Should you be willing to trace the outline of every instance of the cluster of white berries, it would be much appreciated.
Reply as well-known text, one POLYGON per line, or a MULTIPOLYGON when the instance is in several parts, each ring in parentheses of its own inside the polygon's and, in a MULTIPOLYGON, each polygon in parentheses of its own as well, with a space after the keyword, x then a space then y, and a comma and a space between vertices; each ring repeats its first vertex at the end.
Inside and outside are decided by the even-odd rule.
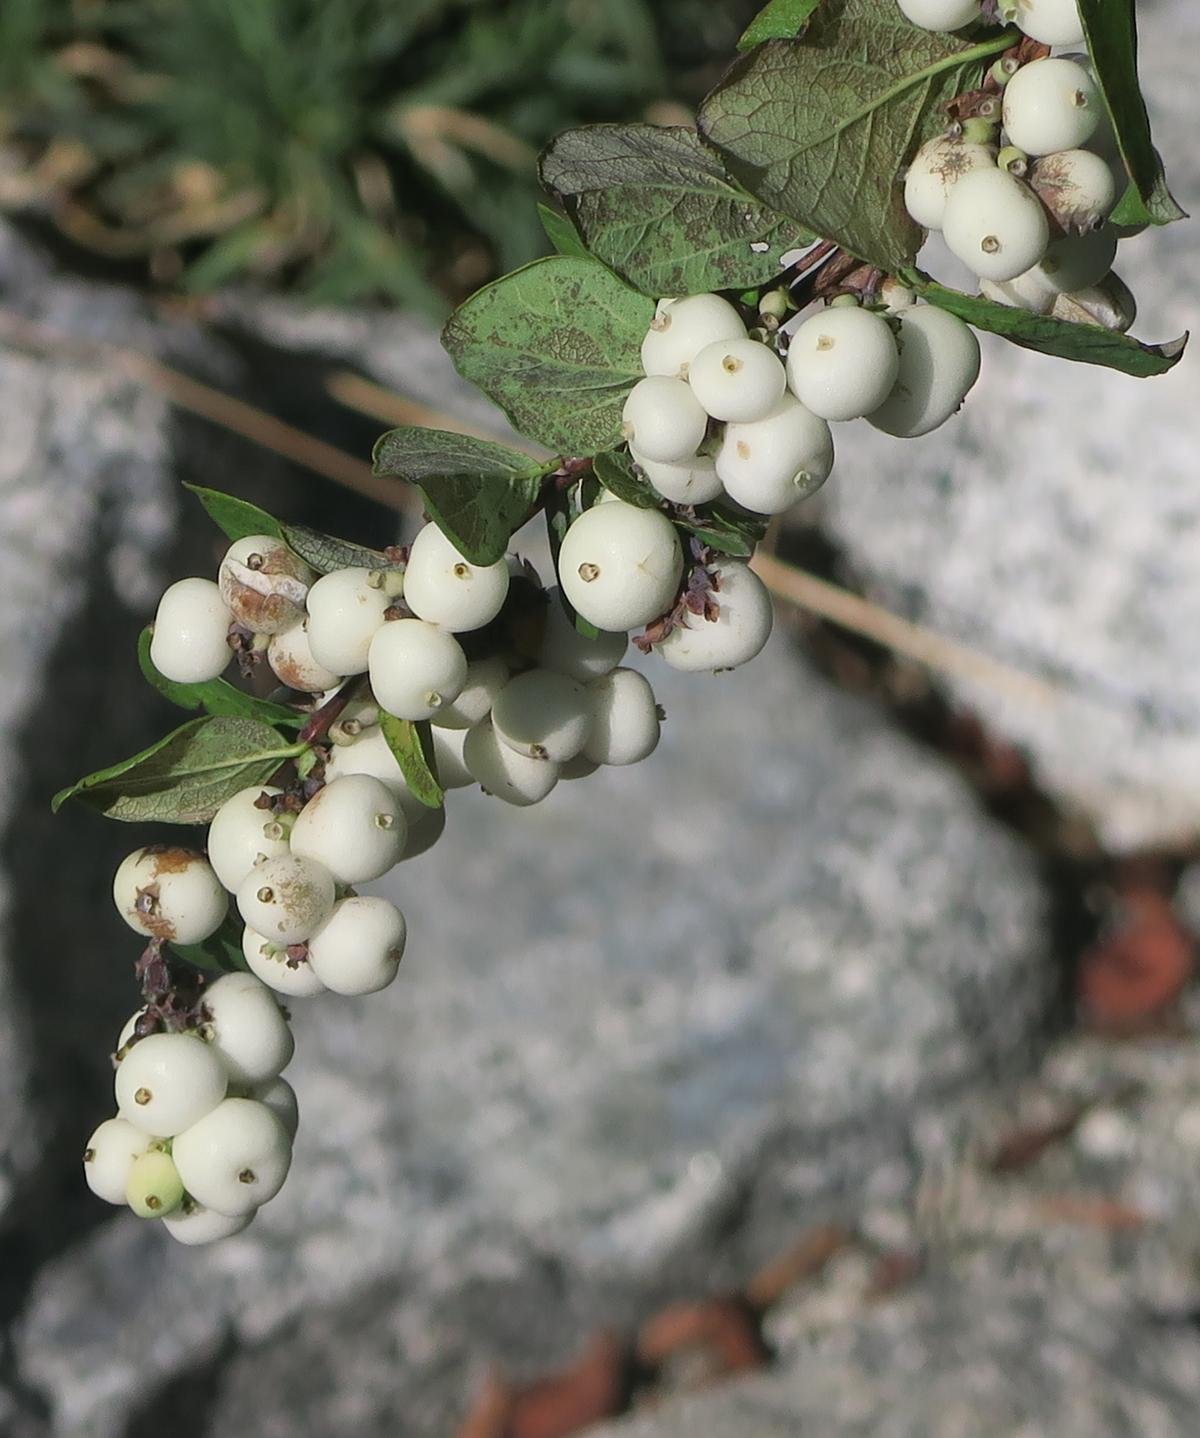
MULTIPOLYGON (((910 216, 925 229, 940 231, 948 249, 978 278, 981 293, 993 301, 1067 319, 1086 318, 1122 333, 1132 325, 1136 309, 1128 290, 1111 269, 1121 232, 1107 221, 1127 182, 1110 121, 1087 54, 1050 55, 1020 65, 1010 57, 996 63, 991 73, 997 92, 984 98, 982 110, 921 147, 904 177, 904 198, 910 216)), ((1085 38, 1074 0, 1023 0, 1000 8, 1031 39, 1053 46, 1077 46, 1085 38)), ((901 0, 905 15, 926 29, 951 29, 978 19, 979 5, 901 0)))
MULTIPOLYGON (((188 1031, 137 1033, 145 1011, 138 1009, 117 1039, 115 1087, 117 1114, 97 1126, 84 1153, 85 1177, 92 1191, 111 1204, 127 1204, 139 1217, 160 1219, 174 1238, 187 1245, 205 1244, 240 1232, 280 1189, 289 1170, 298 1117, 295 1092, 280 1075, 293 1053, 293 1039, 288 1020, 268 988, 248 973, 227 974, 205 988, 203 1022, 188 1031)), ((197 922, 210 899, 204 896, 203 859, 182 850, 140 851, 130 858, 149 867, 164 857, 174 879, 171 907, 188 923, 197 922)))

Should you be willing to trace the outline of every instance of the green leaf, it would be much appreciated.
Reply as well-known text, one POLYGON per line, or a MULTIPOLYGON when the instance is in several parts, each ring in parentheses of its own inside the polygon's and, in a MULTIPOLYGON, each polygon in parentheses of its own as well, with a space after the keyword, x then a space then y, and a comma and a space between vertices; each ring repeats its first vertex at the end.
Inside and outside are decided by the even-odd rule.
POLYGON ((194 966, 211 971, 223 972, 248 971, 249 967, 246 961, 242 945, 242 926, 230 913, 215 933, 201 943, 185 945, 172 942, 168 946, 172 952, 194 966))
POLYGON ((634 462, 627 451, 611 451, 603 451, 595 457, 593 464, 594 473, 604 488, 628 504, 643 508, 659 508, 662 500, 653 490, 647 481, 635 472, 634 462))
POLYGON ((541 464, 518 452, 494 443, 454 433, 407 425, 388 432, 378 441, 374 453, 374 473, 399 478, 420 488, 429 516, 469 562, 484 565, 503 560, 511 535, 527 518, 539 495, 541 478, 554 464, 541 464))
POLYGON ((738 61, 704 102, 699 115, 700 132, 719 149, 733 174, 752 194, 865 261, 891 271, 913 261, 925 234, 907 214, 897 176, 918 145, 946 126, 945 106, 954 96, 978 83, 984 65, 1014 42, 1015 32, 1006 31, 974 44, 912 26, 892 0, 827 0, 814 14, 802 42, 772 40, 738 61))
POLYGON ((742 515, 721 505, 700 506, 693 521, 676 516, 676 524, 716 551, 739 558, 749 558, 767 530, 767 520, 756 516, 742 515))
POLYGON ((282 535, 289 547, 321 575, 345 568, 386 569, 401 567, 394 564, 380 551, 330 536, 304 526, 296 525, 283 525, 282 535))
POLYGON ((589 258, 589 252, 581 236, 569 218, 539 201, 537 209, 542 226, 555 251, 560 255, 581 258, 589 258))
POLYGON ((737 289, 766 283, 779 275, 781 256, 790 249, 810 243, 814 237, 800 229, 794 220, 760 204, 732 180, 715 154, 688 128, 645 125, 596 125, 563 132, 544 153, 541 163, 542 182, 562 199, 581 229, 590 251, 643 293, 653 297, 737 289))
POLYGON ((772 0, 769 4, 757 15, 739 39, 737 46, 739 51, 745 51, 773 39, 797 38, 821 0, 772 0))
POLYGON ((1181 359, 1189 335, 1164 344, 1148 345, 1097 325, 1079 324, 1033 313, 946 288, 914 271, 903 276, 924 298, 981 329, 1000 335, 1023 347, 1060 358, 1111 368, 1136 377, 1148 377, 1166 373, 1181 359))
POLYGON ((1133 0, 1079 0, 1079 12, 1097 81, 1111 117, 1114 135, 1132 185, 1111 216, 1117 224, 1166 223, 1187 217, 1169 191, 1159 155, 1152 144, 1149 120, 1138 81, 1136 20, 1133 0))
POLYGON ((228 716, 193 719, 140 753, 90 775, 60 791, 51 802, 55 813, 68 798, 76 797, 110 817, 124 821, 149 821, 194 824, 208 822, 221 804, 245 786, 266 783, 287 759, 296 757, 309 746, 302 743, 289 744, 275 730, 255 720, 228 716))
POLYGON ((186 710, 205 710, 208 714, 249 718, 280 727, 301 728, 309 717, 283 705, 249 695, 222 678, 203 683, 185 684, 169 680, 156 669, 150 657, 152 627, 147 627, 141 633, 138 644, 138 661, 143 675, 151 685, 173 703, 186 710))
POLYGON ((437 778, 433 756, 431 731, 428 723, 416 723, 398 718, 385 712, 381 712, 380 723, 383 735, 402 772, 410 793, 422 803, 434 810, 443 806, 444 792, 437 778))
POLYGON ((654 314, 653 302, 627 286, 598 260, 553 256, 533 262, 478 291, 460 306, 446 325, 442 338, 459 371, 500 405, 518 431, 563 456, 588 455, 621 442, 621 411, 628 391, 642 376, 639 347, 654 314))
POLYGON ((211 518, 232 542, 250 535, 264 534, 283 539, 283 526, 264 510, 248 502, 222 492, 191 484, 183 486, 196 495, 211 518))

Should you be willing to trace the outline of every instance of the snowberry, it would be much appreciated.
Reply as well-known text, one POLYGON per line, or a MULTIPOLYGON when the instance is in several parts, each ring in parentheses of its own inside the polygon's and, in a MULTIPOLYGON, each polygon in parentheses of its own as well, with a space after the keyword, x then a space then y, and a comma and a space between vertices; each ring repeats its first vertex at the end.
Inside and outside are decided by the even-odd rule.
POLYGON ((660 718, 653 690, 642 674, 632 669, 620 667, 588 683, 587 690, 591 720, 586 744, 582 752, 586 759, 596 764, 613 765, 629 765, 643 760, 655 750, 660 736, 660 718))
POLYGON ((745 338, 746 327, 734 307, 718 295, 703 294, 688 297, 661 299, 657 305, 655 316, 641 346, 642 365, 646 375, 686 378, 691 361, 706 346, 715 342, 745 338))
POLYGON ((465 682, 457 697, 451 703, 443 704, 431 718, 432 725, 446 729, 465 730, 482 721, 490 712, 496 696, 508 681, 510 669, 499 655, 468 662, 465 682))
POLYGON ((420 619, 401 619, 384 624, 370 643, 369 670, 372 691, 384 710, 399 718, 414 721, 430 719, 445 704, 453 703, 467 680, 467 659, 461 647, 452 635, 420 619))
POLYGON ((442 814, 441 810, 432 810, 411 793, 385 736, 378 727, 357 736, 352 742, 335 746, 324 768, 327 782, 349 774, 360 773, 370 775, 385 784, 397 798, 408 822, 408 834, 402 859, 414 858, 431 845, 440 833, 440 827, 434 832, 431 820, 437 820, 442 814))
POLYGON ((1059 237, 1051 242, 1041 263, 1034 269, 1046 285, 1056 293, 1066 293, 1098 283, 1109 273, 1118 248, 1118 236, 1111 226, 1102 226, 1083 234, 1059 237))
POLYGON ((538 657, 539 667, 563 674, 582 683, 608 672, 618 664, 626 651, 628 640, 625 632, 600 630, 594 638, 581 634, 564 609, 559 589, 555 587, 546 592, 545 622, 538 657))
POLYGON ((1031 169, 1030 184, 1062 228, 1070 235, 1096 231, 1107 217, 1117 199, 1117 187, 1109 162, 1087 149, 1072 149, 1054 153, 1038 160, 1031 169))
POLYGON ((115 1072, 115 1092, 119 1115, 141 1130, 156 1137, 170 1137, 212 1111, 225 1095, 228 1074, 217 1055, 195 1035, 188 1033, 156 1033, 139 1040, 120 1063, 115 1072))
POLYGON ((253 869, 237 891, 236 901, 243 920, 270 941, 287 945, 304 942, 331 911, 335 897, 335 882, 331 873, 321 863, 293 854, 267 860, 253 869))
POLYGON ((947 198, 957 181, 971 171, 995 167, 995 152, 985 145, 971 143, 959 138, 940 136, 925 143, 918 151, 907 171, 904 190, 905 206, 912 219, 918 224, 930 230, 941 230, 947 198))
POLYGON ((591 507, 573 522, 563 540, 558 559, 559 581, 566 599, 580 616, 601 630, 626 631, 653 620, 672 607, 683 568, 682 550, 674 527, 662 513, 618 502, 591 507))
POLYGON ((472 631, 489 623, 499 614, 507 595, 510 578, 507 563, 502 559, 488 566, 478 566, 469 562, 435 524, 429 523, 422 529, 413 542, 404 576, 404 600, 417 617, 453 633, 472 631))
POLYGON ((579 779, 589 777, 597 771, 600 765, 582 753, 559 767, 559 779, 564 780, 579 779))
POLYGON ((178 1209, 184 1197, 183 1185, 172 1156, 160 1148, 152 1147, 135 1159, 128 1174, 125 1195, 126 1202, 135 1214, 144 1218, 162 1218, 178 1209))
POLYGON ((954 414, 979 376, 981 348, 973 330, 958 317, 933 305, 922 305, 900 312, 900 369, 896 384, 887 400, 867 417, 872 426, 897 437, 914 437, 931 432, 954 414))
POLYGON ((888 275, 880 282, 878 293, 879 302, 883 304, 886 313, 894 314, 913 305, 916 300, 916 294, 913 289, 888 275))
POLYGON ((439 782, 443 789, 448 790, 472 786, 474 780, 462 759, 462 755, 467 729, 432 728, 431 732, 434 764, 439 782))
POLYGON ((231 1081, 240 1084, 257 1083, 278 1076, 291 1060, 294 1050, 294 1040, 290 1026, 271 990, 253 974, 236 972, 224 975, 204 989, 203 1002, 208 1016, 201 1032, 203 1037, 224 1064, 231 1081))
POLYGON ((314 571, 281 540, 267 535, 252 535, 240 538, 231 545, 220 565, 218 581, 222 598, 239 623, 256 633, 274 634, 293 626, 303 618, 308 591, 315 577, 314 571))
POLYGON ((136 932, 155 939, 187 945, 202 942, 221 925, 227 910, 227 897, 210 863, 196 851, 167 845, 153 845, 131 852, 120 865, 113 880, 113 900, 124 921, 136 932))
POLYGON ((784 396, 771 414, 751 424, 728 424, 716 459, 717 471, 731 500, 758 514, 780 514, 817 490, 832 470, 835 450, 830 425, 789 394, 784 396))
POLYGON ((1057 296, 1051 311, 1052 316, 1073 323, 1095 324, 1118 333, 1124 333, 1132 326, 1138 312, 1134 296, 1116 273, 1112 272, 1101 283, 1057 296))
POLYGON ((649 459, 664 462, 681 462, 695 453, 706 434, 708 417, 686 381, 652 375, 637 382, 627 396, 622 413, 622 433, 627 440, 649 459))
POLYGON ((178 1134, 172 1145, 172 1155, 187 1192, 204 1206, 231 1217, 246 1215, 277 1194, 286 1178, 291 1158, 291 1144, 283 1124, 270 1108, 252 1099, 226 1098, 207 1115, 178 1134))
POLYGON ((297 1096, 291 1084, 280 1076, 249 1087, 235 1096, 250 1098, 268 1107, 281 1122, 290 1140, 294 1140, 299 1124, 299 1110, 297 1096))
POLYGON ((1012 77, 1003 91, 1003 124, 1010 144, 1032 156, 1042 156, 1083 146, 1096 129, 1103 111, 1103 104, 1092 78, 1085 68, 1074 61, 1062 58, 1044 58, 1022 66, 1012 77))
POLYGON ((407 833, 407 821, 396 794, 381 781, 364 774, 342 776, 326 783, 308 802, 297 817, 291 831, 291 849, 293 853, 316 861, 326 867, 340 885, 353 885, 379 878, 397 864, 403 852, 407 833))
POLYGON ((474 778, 485 791, 514 806, 527 806, 542 801, 556 785, 559 766, 548 760, 533 759, 517 752, 499 739, 489 719, 468 732, 464 745, 463 759, 474 778))
POLYGON ((421 814, 414 818, 410 815, 410 824, 408 841, 402 863, 414 859, 426 852, 438 841, 444 831, 446 819, 444 806, 434 809, 420 804, 421 814))
POLYGON ((1041 43, 1052 46, 1079 44, 1085 36, 1079 17, 1076 0, 1006 0, 999 8, 1003 20, 1016 24, 1024 34, 1041 43))
POLYGON ((747 339, 717 341, 699 352, 689 367, 688 380, 694 395, 709 417, 720 420, 746 422, 761 418, 776 405, 786 386, 785 370, 774 351, 763 342, 747 339))
POLYGON ((286 946, 271 942, 248 926, 243 929, 242 948, 243 954, 252 974, 273 991, 291 997, 312 997, 324 991, 324 986, 312 970, 305 957, 290 957, 286 946))
POLYGON ((146 1012, 146 1008, 142 1006, 135 1010, 126 1021, 119 1034, 114 1055, 114 1062, 120 1062, 118 1056, 133 1037, 138 1027, 138 1022, 146 1012))
POLYGON ((149 653, 154 667, 165 677, 174 682, 187 684, 208 682, 220 676, 232 658, 227 636, 234 618, 221 597, 219 587, 209 579, 189 578, 171 584, 160 599, 155 618, 149 653))
POLYGON ((378 896, 352 896, 339 901, 330 917, 310 940, 309 959, 315 971, 329 990, 342 995, 363 995, 381 990, 395 978, 405 948, 406 928, 404 917, 394 904, 378 896))
POLYGON ((92 1192, 109 1204, 125 1204, 129 1173, 135 1160, 147 1150, 153 1140, 151 1136, 119 1116, 104 1121, 93 1132, 86 1145, 83 1158, 85 1179, 92 1192))
POLYGON ((588 734, 590 713, 586 690, 581 684, 563 674, 548 670, 534 669, 513 678, 498 697, 492 711, 492 726, 500 740, 518 753, 534 759, 561 764, 581 751, 588 734))
POLYGON ((718 617, 714 620, 688 613, 654 649, 674 669, 693 672, 734 668, 755 657, 762 649, 770 635, 773 619, 770 597, 764 585, 744 562, 726 561, 713 568, 720 586, 712 597, 718 608, 718 617))
POLYGON ((848 420, 871 412, 886 398, 895 381, 899 363, 897 348, 889 323, 878 314, 854 305, 834 305, 807 319, 793 334, 787 356, 787 379, 793 393, 813 414, 827 420, 848 420))
MULTIPOLYGON (((657 493, 671 503, 687 505, 701 504, 717 499, 723 490, 710 455, 696 454, 677 463, 662 463, 650 460, 631 448, 631 455, 657 493)), ((607 492, 606 497, 617 498, 607 492)))
POLYGON ((943 236, 950 251, 978 277, 995 281, 1011 280, 1039 262, 1045 253, 1050 236, 1049 224, 1043 207, 1029 187, 1010 174, 997 168, 972 172, 956 184, 947 202, 943 226, 943 236))
POLYGON ((276 786, 251 786, 237 792, 218 809, 211 822, 207 837, 208 860, 224 888, 232 892, 237 890, 257 863, 286 854, 289 850, 288 827, 268 808, 260 807, 259 800, 266 796, 271 799, 283 792, 276 786))
POLYGON ((254 1218, 255 1210, 233 1217, 221 1214, 205 1207, 186 1194, 181 1207, 163 1219, 163 1226, 176 1241, 188 1246, 204 1245, 231 1237, 244 1230, 254 1218))
POLYGON ((898 0, 899 7, 912 24, 929 31, 950 31, 957 30, 978 20, 980 16, 980 0, 898 0))
POLYGON ((304 693, 316 693, 327 690, 337 685, 340 675, 315 662, 309 640, 307 619, 303 619, 290 627, 271 636, 267 651, 267 662, 280 683, 291 689, 304 693))
POLYGON ((308 642, 314 661, 338 676, 359 674, 367 671, 369 646, 377 630, 383 625, 385 612, 393 601, 385 590, 378 572, 360 568, 347 568, 321 576, 308 593, 308 642))

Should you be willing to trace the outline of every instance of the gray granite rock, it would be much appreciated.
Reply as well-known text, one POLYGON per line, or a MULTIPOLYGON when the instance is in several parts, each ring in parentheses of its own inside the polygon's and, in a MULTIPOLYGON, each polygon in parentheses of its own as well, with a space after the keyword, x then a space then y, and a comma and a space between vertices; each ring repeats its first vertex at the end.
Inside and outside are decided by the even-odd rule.
MULTIPOLYGON (((953 1097, 1026 1069, 1048 1019, 1052 985, 1038 876, 1013 841, 985 820, 960 782, 796 661, 783 642, 741 675, 704 682, 658 673, 669 724, 661 749, 645 767, 563 786, 538 810, 515 812, 477 794, 454 795, 445 840, 390 881, 411 922, 402 981, 376 999, 297 1004, 295 1079, 304 1113, 292 1180, 247 1235, 213 1253, 185 1254, 132 1219, 115 1218, 40 1274, 20 1332, 21 1372, 50 1399, 58 1432, 117 1433, 146 1385, 167 1384, 232 1334, 252 1352, 228 1364, 230 1392, 277 1375, 279 1404, 332 1332, 346 1332, 342 1356, 381 1354, 373 1386, 360 1377, 313 1407, 314 1434, 348 1403, 365 1402, 378 1422, 395 1409, 452 1414, 481 1352, 538 1365, 566 1353, 588 1322, 626 1316, 667 1293, 730 1282, 809 1222, 908 1191, 913 1125, 953 1097), (569 1315, 537 1324, 517 1316, 547 1309, 546 1290, 567 1294, 569 1315), (362 1313, 377 1313, 375 1348, 363 1341, 362 1313)), ((444 1430, 409 1416, 413 1434, 444 1430)))
MULTIPOLYGON (((985 336, 983 375, 959 416, 924 440, 894 441, 861 421, 839 428, 839 462, 813 511, 868 591, 891 607, 1057 686, 1062 700, 1052 705, 974 682, 952 681, 954 695, 1027 750, 1043 786, 1096 823, 1107 845, 1130 849, 1192 837, 1200 827, 1200 670, 1194 662, 1194 636, 1200 626, 1200 573, 1192 560, 1200 515, 1195 479, 1200 413, 1195 403, 1200 367, 1196 346, 1169 376, 1140 381, 1099 369, 1050 360, 985 336)), ((1194 5, 1139 5, 1142 75, 1159 142, 1180 202, 1195 214, 1200 202, 1193 51, 1200 40, 1200 14, 1194 5)), ((1164 341, 1194 325, 1200 293, 1193 221, 1123 242, 1116 265, 1139 299, 1138 335, 1164 341)))

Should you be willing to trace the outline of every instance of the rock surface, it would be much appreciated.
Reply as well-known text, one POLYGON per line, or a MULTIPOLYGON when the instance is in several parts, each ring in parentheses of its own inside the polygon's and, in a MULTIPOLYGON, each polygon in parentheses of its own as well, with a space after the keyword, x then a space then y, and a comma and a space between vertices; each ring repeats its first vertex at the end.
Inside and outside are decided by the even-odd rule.
MULTIPOLYGON (((1053 705, 972 682, 951 681, 954 696, 975 708, 996 732, 1025 747, 1045 788, 1094 822, 1109 847, 1134 848, 1188 839, 1200 832, 1200 670, 1194 662, 1194 636, 1200 626, 1200 573, 1192 560, 1200 516, 1194 480, 1200 418, 1194 399, 1200 379, 1200 354, 1194 346, 1170 375, 1145 381, 1034 355, 985 335, 983 374, 959 416, 934 434, 917 441, 892 440, 861 421, 842 427, 837 468, 814 509, 819 522, 842 550, 851 572, 886 605, 1055 685, 1062 698, 1053 705)), ((1200 205, 1200 163, 1194 143, 1195 79, 1189 56, 1200 41, 1200 14, 1193 5, 1138 6, 1142 40, 1140 63, 1155 129, 1178 199, 1194 215, 1200 205)), ((1138 336, 1160 342, 1194 324, 1200 290, 1194 259, 1194 221, 1123 242, 1116 266, 1139 300, 1138 336)))

